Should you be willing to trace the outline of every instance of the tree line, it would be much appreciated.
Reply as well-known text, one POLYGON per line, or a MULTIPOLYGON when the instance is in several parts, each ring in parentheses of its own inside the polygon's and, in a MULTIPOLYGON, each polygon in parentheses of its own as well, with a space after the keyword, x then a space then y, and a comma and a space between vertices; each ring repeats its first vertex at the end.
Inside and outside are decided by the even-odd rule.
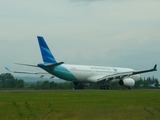
POLYGON ((0 75, 0 87, 1 89, 5 88, 3 89, 8 88, 14 89, 12 88, 24 88, 25 87, 25 83, 24 80, 20 79, 15 79, 12 74, 8 73, 4 73, 0 75))
MULTIPOLYGON (((8 73, 4 73, 0 75, 0 89, 25 89, 42 90, 50 90, 67 89, 73 89, 74 87, 73 83, 71 82, 55 83, 57 82, 47 80, 43 81, 39 81, 32 83, 25 83, 24 80, 20 79, 14 78, 12 74, 8 73)), ((157 78, 151 77, 147 77, 149 78, 142 78, 138 81, 136 83, 134 87, 136 89, 150 89, 148 88, 156 89, 160 88, 159 82, 157 78)), ((111 89, 125 89, 125 87, 121 86, 117 83, 110 83, 109 85, 111 89)), ((91 83, 89 86, 85 86, 85 89, 99 89, 99 86, 101 86, 96 84, 98 83, 91 83)))

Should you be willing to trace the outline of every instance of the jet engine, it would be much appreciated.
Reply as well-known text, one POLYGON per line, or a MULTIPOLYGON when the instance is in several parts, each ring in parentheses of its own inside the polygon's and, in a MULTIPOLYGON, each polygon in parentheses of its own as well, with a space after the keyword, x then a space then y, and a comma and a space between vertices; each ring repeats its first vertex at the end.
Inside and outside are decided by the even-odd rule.
POLYGON ((120 85, 128 87, 132 87, 136 84, 135 83, 134 79, 130 78, 125 78, 119 81, 119 83, 120 85))

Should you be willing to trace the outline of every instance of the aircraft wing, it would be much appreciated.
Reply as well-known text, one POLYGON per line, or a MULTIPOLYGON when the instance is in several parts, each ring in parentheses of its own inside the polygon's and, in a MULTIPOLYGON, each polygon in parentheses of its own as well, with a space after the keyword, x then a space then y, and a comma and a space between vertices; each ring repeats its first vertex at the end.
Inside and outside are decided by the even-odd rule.
POLYGON ((109 75, 107 75, 103 77, 97 79, 98 82, 104 81, 108 81, 108 82, 113 80, 114 79, 121 79, 128 76, 128 77, 132 75, 140 74, 148 72, 157 71, 157 65, 156 65, 151 69, 144 70, 138 71, 134 71, 124 72, 116 73, 109 75))
MULTIPOLYGON (((41 75, 40 78, 44 77, 44 74, 50 74, 46 72, 31 72, 19 71, 13 71, 6 67, 5 68, 6 70, 12 73, 16 73, 29 74, 37 74, 41 75)), ((52 79, 54 76, 51 76, 52 79)))
POLYGON ((155 66, 151 69, 139 71, 132 72, 134 73, 132 75, 144 73, 148 72, 157 71, 157 64, 155 64, 155 66))
POLYGON ((125 72, 117 73, 109 75, 107 75, 103 77, 98 79, 97 81, 99 82, 104 81, 108 81, 108 82, 113 80, 114 79, 120 79, 125 77, 128 76, 132 75, 133 72, 132 71, 130 72, 125 72))

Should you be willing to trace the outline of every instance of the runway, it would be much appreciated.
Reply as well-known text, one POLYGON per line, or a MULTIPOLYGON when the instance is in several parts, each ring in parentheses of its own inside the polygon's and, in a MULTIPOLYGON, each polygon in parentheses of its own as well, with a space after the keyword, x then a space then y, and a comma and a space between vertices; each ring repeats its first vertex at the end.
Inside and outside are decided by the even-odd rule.
POLYGON ((160 91, 160 89, 134 89, 130 90, 126 89, 121 90, 123 89, 117 90, 107 90, 93 89, 88 89, 80 90, 76 90, 72 89, 74 90, 0 90, 0 93, 8 93, 21 92, 25 92, 23 93, 28 92, 80 92, 85 91, 83 92, 88 91, 92 91, 90 92, 97 91, 103 91, 104 93, 104 91, 108 92, 115 91, 140 91, 147 90, 160 91))
POLYGON ((0 93, 5 92, 58 92, 71 91, 76 91, 74 90, 0 90, 0 93))

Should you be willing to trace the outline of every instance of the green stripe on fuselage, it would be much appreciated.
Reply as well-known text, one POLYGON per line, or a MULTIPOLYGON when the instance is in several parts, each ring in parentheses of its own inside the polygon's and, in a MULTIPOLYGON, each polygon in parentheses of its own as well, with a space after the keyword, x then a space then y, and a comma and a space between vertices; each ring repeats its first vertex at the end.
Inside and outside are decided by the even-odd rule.
POLYGON ((53 70, 51 70, 46 67, 42 68, 43 69, 53 75, 54 75, 59 78, 69 81, 78 81, 78 79, 67 69, 63 66, 62 65, 58 65, 60 66, 56 66, 53 70))

